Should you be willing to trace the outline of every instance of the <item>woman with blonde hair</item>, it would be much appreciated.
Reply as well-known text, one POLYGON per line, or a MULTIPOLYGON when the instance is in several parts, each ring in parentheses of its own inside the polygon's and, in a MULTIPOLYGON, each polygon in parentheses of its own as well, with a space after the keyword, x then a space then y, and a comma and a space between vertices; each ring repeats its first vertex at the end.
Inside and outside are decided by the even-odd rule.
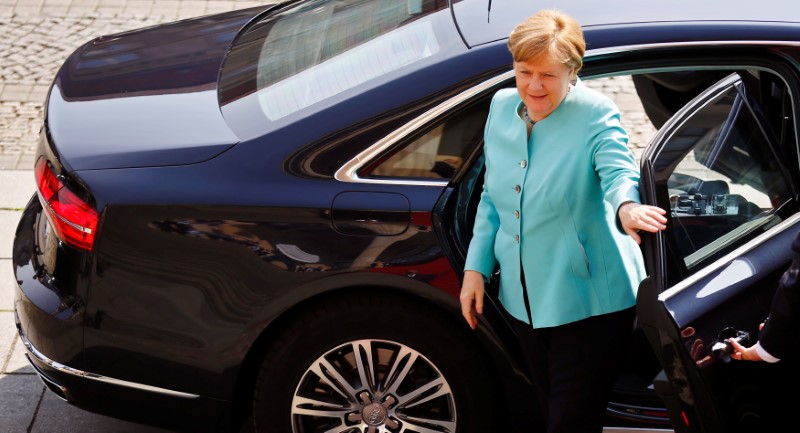
POLYGON ((639 231, 654 232, 665 229, 665 210, 641 204, 638 189, 639 173, 634 156, 627 147, 628 133, 621 127, 619 110, 609 98, 583 85, 577 76, 583 64, 585 43, 581 27, 572 17, 556 10, 543 10, 520 23, 509 36, 508 46, 512 55, 517 89, 502 89, 494 95, 484 133, 486 172, 465 268, 461 294, 462 315, 474 330, 483 311, 484 285, 498 265, 500 269, 500 300, 516 330, 532 378, 540 395, 544 431, 569 433, 602 432, 606 404, 622 355, 632 336, 636 290, 645 275, 641 252, 639 231))

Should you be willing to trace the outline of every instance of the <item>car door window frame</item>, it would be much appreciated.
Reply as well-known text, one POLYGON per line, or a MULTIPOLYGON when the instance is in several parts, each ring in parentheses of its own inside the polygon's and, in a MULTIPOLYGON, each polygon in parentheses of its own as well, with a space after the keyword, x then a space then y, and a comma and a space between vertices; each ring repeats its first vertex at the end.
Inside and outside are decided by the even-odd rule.
MULTIPOLYGON (((673 264, 670 272, 666 272, 665 290, 677 285, 689 277, 694 282, 693 273, 704 275, 723 265, 730 252, 734 251, 743 244, 747 243, 752 236, 729 239, 729 243, 720 250, 726 254, 716 254, 703 258, 695 270, 689 271, 686 267, 673 265, 683 261, 685 257, 675 257, 676 253, 674 246, 670 252, 670 233, 662 233, 658 235, 665 240, 665 248, 657 253, 663 255, 663 262, 673 264), (680 274, 677 278, 675 270, 680 274)), ((698 109, 719 93, 720 89, 732 84, 726 81, 710 89, 676 114, 674 118, 660 130, 643 156, 643 162, 655 167, 653 160, 662 157, 664 143, 668 142, 674 132, 682 126, 682 122, 675 121, 698 109)), ((788 189, 787 195, 789 200, 775 207, 774 212, 782 214, 779 219, 772 221, 768 218, 761 221, 764 229, 768 228, 797 211, 797 192, 794 186, 797 175, 796 164, 782 164, 781 170, 788 189)), ((656 187, 658 205, 669 209, 668 187, 662 178, 661 185, 656 187)), ((783 153, 771 143, 770 149, 779 164, 783 153)), ((758 69, 780 78, 780 72, 772 68, 766 68, 761 65, 758 69)), ((797 132, 795 129, 793 136, 785 139, 792 141, 796 153, 797 146, 797 132)), ((784 78, 783 82, 790 96, 797 90, 791 88, 790 84, 784 78)), ((746 102, 746 110, 751 110, 750 102, 746 102)), ((796 119, 796 104, 792 114, 796 119)), ((695 266, 699 263, 689 263, 695 266)), ((762 118, 757 122, 763 122, 762 118)))

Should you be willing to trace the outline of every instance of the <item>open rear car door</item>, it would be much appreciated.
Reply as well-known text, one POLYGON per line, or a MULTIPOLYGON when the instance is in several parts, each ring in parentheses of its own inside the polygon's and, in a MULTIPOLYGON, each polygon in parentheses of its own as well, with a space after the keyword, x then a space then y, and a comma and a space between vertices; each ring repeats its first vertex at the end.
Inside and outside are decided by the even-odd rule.
POLYGON ((758 336, 758 326, 767 317, 774 290, 791 260, 790 246, 800 227, 797 196, 798 164, 796 124, 798 93, 780 76, 791 73, 773 64, 769 67, 748 67, 733 71, 682 108, 660 130, 642 157, 641 200, 668 210, 668 230, 644 237, 642 245, 649 275, 640 285, 637 301, 638 321, 664 370, 653 381, 654 390, 664 401, 676 432, 729 432, 779 431, 778 425, 793 425, 796 397, 785 399, 786 391, 795 396, 798 372, 797 361, 787 360, 774 364, 730 360, 725 342, 728 337, 738 338, 749 346, 758 336))

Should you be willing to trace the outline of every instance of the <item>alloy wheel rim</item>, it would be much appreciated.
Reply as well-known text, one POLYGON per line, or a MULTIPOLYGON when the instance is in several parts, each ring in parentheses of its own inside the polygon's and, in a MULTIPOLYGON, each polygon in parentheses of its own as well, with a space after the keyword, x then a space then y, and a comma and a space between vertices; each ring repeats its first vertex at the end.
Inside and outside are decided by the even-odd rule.
POLYGON ((449 384, 437 367, 419 352, 396 342, 369 339, 349 342, 332 349, 315 360, 306 370, 295 391, 291 408, 293 433, 348 433, 455 432, 456 421, 455 399, 449 384))

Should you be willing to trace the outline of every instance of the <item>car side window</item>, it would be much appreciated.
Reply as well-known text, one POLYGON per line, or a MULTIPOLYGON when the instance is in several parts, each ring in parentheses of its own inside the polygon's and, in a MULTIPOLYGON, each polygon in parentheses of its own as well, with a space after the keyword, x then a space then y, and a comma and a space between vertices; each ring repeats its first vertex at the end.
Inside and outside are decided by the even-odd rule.
POLYGON ((758 98, 751 96, 758 81, 751 76, 741 78, 743 73, 729 76, 697 102, 685 116, 679 116, 654 161, 656 177, 665 181, 670 208, 669 228, 664 234, 675 260, 682 263, 686 274, 690 275, 780 221, 780 209, 792 200, 791 181, 778 153, 779 144, 759 115, 758 98))
POLYGON ((488 115, 490 99, 486 99, 465 108, 438 122, 434 123, 421 134, 416 136, 400 147, 393 150, 380 159, 378 163, 368 166, 365 172, 358 174, 362 177, 381 178, 398 178, 449 179, 458 170, 469 154, 482 141, 484 126, 488 115))

